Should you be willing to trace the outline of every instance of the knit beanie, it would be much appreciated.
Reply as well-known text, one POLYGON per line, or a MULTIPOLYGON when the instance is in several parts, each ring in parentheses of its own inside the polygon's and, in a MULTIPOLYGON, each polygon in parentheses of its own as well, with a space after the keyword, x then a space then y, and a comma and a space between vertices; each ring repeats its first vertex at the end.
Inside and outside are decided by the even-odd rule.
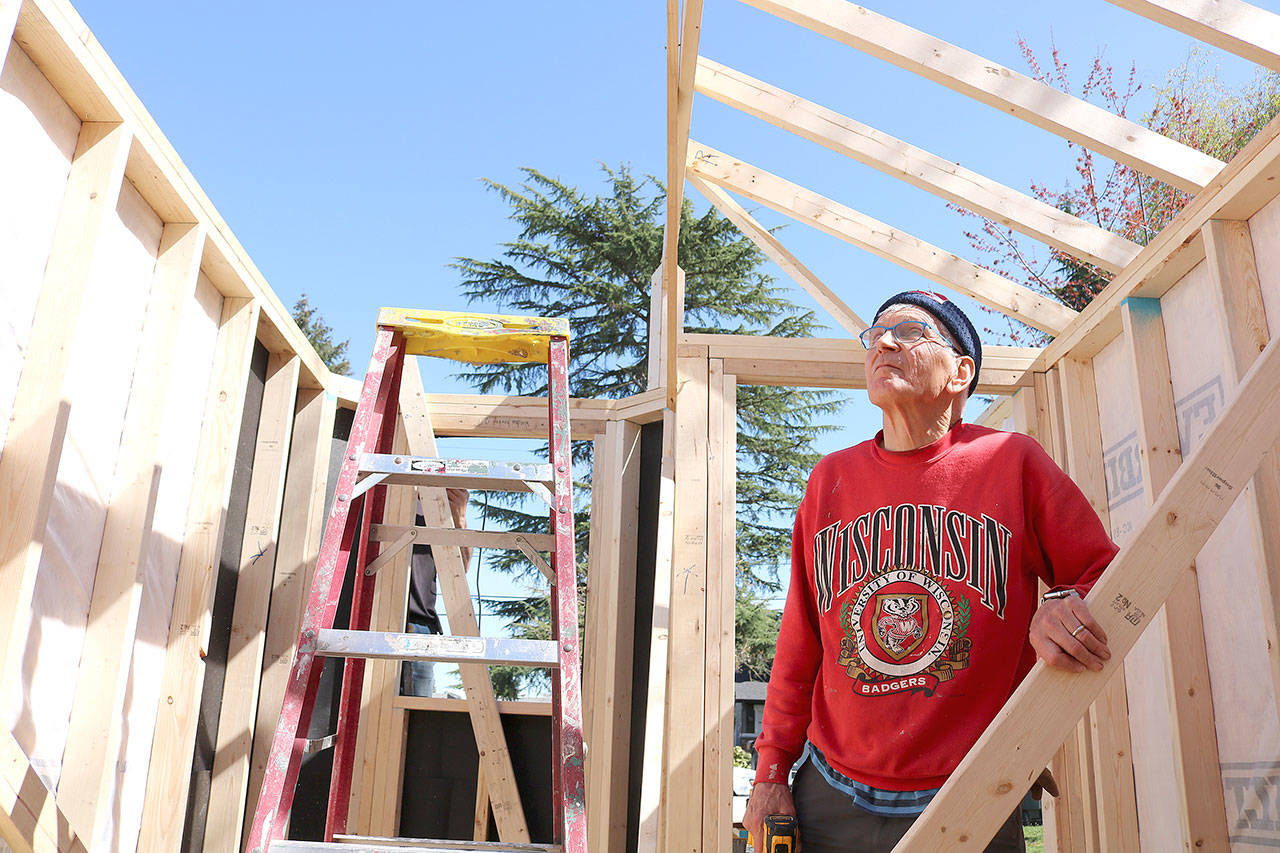
POLYGON ((882 304, 875 314, 876 320, 891 305, 906 304, 918 307, 935 317, 948 331, 962 354, 971 357, 975 364, 975 374, 968 391, 971 395, 976 391, 982 360, 982 345, 976 329, 963 311, 945 296, 935 292, 915 290, 901 292, 891 297, 882 304))

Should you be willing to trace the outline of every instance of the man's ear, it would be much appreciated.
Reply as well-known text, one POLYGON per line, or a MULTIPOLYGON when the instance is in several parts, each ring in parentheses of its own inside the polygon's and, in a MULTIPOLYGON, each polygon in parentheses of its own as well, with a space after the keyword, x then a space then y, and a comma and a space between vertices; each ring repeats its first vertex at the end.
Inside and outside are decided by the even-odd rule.
POLYGON ((950 391, 957 392, 968 389, 974 377, 975 369, 975 362, 970 356, 958 355, 956 371, 948 385, 950 391))

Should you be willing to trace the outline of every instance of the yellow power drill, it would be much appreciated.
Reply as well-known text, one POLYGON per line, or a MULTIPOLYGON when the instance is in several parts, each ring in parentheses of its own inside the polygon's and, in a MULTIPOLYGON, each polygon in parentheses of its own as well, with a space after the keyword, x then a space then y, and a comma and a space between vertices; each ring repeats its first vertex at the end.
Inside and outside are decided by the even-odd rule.
POLYGON ((798 830, 798 824, 795 816, 780 814, 765 816, 763 824, 763 845, 754 844, 754 837, 749 835, 748 844, 755 853, 795 853, 798 830))

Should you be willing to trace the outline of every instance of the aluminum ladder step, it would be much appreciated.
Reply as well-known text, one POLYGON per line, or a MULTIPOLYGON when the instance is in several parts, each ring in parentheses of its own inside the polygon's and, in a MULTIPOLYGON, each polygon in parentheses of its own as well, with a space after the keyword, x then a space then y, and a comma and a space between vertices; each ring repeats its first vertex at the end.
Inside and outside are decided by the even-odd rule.
POLYGON ((345 630, 322 629, 317 633, 316 654, 321 656, 406 661, 423 661, 547 667, 559 667, 559 644, 553 640, 538 640, 345 630))
POLYGON ((483 490, 510 491, 530 491, 532 485, 551 486, 553 482, 552 466, 548 463, 520 462, 424 457, 396 454, 366 453, 361 457, 359 470, 366 480, 376 476, 381 483, 471 488, 483 490))
POLYGON ((308 853, 312 851, 341 851, 345 853, 381 853, 385 851, 413 851, 433 853, 562 853, 562 846, 550 844, 528 844, 363 836, 336 835, 333 842, 322 842, 283 840, 271 842, 270 851, 282 853, 308 853))

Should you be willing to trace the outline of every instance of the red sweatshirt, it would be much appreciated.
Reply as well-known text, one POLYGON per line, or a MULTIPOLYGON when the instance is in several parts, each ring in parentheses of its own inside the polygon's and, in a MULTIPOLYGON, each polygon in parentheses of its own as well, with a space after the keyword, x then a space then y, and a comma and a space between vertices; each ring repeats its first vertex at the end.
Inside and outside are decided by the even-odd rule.
POLYGON ((1027 635, 1038 601, 1037 576, 1051 586, 1075 586, 1084 595, 1118 551, 1085 497, 1032 438, 962 423, 933 444, 904 453, 885 452, 877 438, 826 456, 813 470, 794 525, 791 578, 759 736, 757 781, 784 781, 808 738, 836 770, 857 781, 885 790, 921 790, 940 787, 1033 665, 1035 656, 1027 635))

